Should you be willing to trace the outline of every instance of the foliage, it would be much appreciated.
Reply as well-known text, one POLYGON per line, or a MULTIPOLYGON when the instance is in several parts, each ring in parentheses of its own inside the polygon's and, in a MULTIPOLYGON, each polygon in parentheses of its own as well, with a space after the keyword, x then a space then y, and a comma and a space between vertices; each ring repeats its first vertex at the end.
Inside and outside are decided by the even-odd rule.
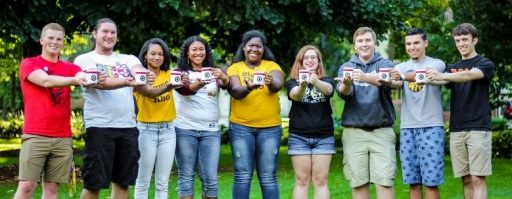
POLYGON ((493 157, 498 158, 512 159, 512 129, 507 129, 509 130, 497 131, 493 132, 492 137, 492 149, 493 157))
POLYGON ((21 131, 23 124, 23 112, 19 111, 18 112, 8 113, 7 119, 5 120, 1 120, 0 123, 0 137, 3 138, 10 138, 15 137, 19 135, 21 135, 21 131))

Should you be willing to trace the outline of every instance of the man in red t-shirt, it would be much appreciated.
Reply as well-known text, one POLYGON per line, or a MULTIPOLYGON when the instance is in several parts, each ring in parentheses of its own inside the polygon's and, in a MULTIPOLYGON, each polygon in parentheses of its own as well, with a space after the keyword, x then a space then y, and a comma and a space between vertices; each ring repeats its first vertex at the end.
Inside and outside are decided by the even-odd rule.
POLYGON ((70 124, 70 85, 86 85, 86 77, 79 67, 73 64, 59 60, 59 54, 63 46, 65 33, 63 27, 55 23, 50 23, 42 28, 40 42, 42 49, 41 55, 24 59, 20 66, 20 76, 24 107, 24 120, 22 140, 19 162, 19 184, 14 198, 18 199, 25 198, 32 198, 32 194, 41 178, 41 173, 43 177, 43 198, 58 198, 58 183, 68 183, 72 162, 72 136, 70 124))

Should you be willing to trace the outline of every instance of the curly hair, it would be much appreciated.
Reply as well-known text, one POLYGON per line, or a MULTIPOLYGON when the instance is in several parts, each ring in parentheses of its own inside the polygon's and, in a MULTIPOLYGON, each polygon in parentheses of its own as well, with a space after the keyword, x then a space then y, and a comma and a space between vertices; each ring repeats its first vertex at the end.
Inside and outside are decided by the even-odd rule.
POLYGON ((207 41, 202 38, 199 36, 191 36, 184 41, 180 49, 180 55, 177 62, 177 68, 182 71, 187 71, 192 69, 192 67, 188 57, 188 51, 191 44, 196 41, 202 43, 205 47, 206 56, 204 61, 202 65, 202 67, 214 67, 213 60, 212 51, 207 41))
POLYGON ((252 30, 245 32, 242 37, 242 42, 238 48, 235 57, 233 61, 236 62, 245 61, 246 58, 244 52, 244 47, 251 39, 256 37, 260 39, 262 43, 264 48, 264 52, 262 56, 262 59, 271 61, 275 61, 275 56, 267 45, 267 40, 266 38, 260 31, 256 30, 252 30))
POLYGON ((138 56, 138 58, 144 67, 147 68, 147 62, 145 58, 150 46, 153 44, 160 45, 163 51, 164 61, 160 69, 161 70, 165 71, 169 70, 171 61, 171 59, 168 46, 167 46, 166 42, 159 38, 154 38, 147 40, 143 45, 138 56))

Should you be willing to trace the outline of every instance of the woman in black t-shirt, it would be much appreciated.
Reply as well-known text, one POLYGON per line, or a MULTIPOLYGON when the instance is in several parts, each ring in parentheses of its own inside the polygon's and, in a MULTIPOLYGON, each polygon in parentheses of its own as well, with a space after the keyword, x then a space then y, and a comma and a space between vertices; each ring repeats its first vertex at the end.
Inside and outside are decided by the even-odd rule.
POLYGON ((315 193, 315 198, 329 198, 329 192, 327 184, 327 179, 331 158, 335 151, 333 132, 333 121, 331 116, 332 112, 329 100, 333 95, 335 84, 333 79, 325 77, 323 63, 320 51, 315 46, 309 45, 305 45, 298 53, 290 73, 290 78, 286 84, 289 99, 292 100, 292 105, 289 115, 290 120, 288 144, 288 154, 291 156, 296 178, 296 182, 293 192, 293 198, 297 198, 308 195, 308 189, 310 181, 313 181, 315 193))

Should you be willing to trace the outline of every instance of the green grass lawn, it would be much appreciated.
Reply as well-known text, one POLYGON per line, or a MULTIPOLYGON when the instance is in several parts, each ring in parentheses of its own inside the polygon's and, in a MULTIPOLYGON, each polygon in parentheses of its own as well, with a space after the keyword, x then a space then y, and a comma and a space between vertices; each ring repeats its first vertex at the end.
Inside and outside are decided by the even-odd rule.
MULTIPOLYGON (((487 178, 488 180, 489 198, 500 199, 510 198, 512 191, 508 183, 512 181, 512 160, 493 159, 493 175, 487 178)), ((329 181, 329 186, 331 194, 331 198, 350 198, 350 189, 342 173, 342 161, 341 152, 338 152, 333 158, 330 168, 329 181)), ((228 145, 221 146, 221 154, 219 178, 219 198, 231 198, 231 194, 233 178, 231 152, 228 145)), ((281 147, 281 151, 279 159, 278 181, 281 195, 281 198, 291 198, 294 182, 294 174, 290 158, 286 153, 287 147, 281 147)), ((441 193, 441 198, 462 199, 462 187, 459 179, 453 177, 450 160, 448 156, 445 160, 445 183, 440 187, 441 193)), ((408 187, 402 183, 401 169, 398 169, 394 189, 396 194, 396 198, 408 198, 408 187)), ((16 188, 16 183, 2 183, 0 186, 0 198, 12 198, 16 188)), ((177 198, 177 184, 176 167, 173 167, 173 175, 172 173, 169 189, 169 198, 177 198)), ((251 188, 251 198, 257 199, 262 197, 256 175, 254 175, 251 188)), ((59 198, 69 198, 67 188, 65 185, 61 187, 59 198)), ((200 198, 200 182, 196 180, 195 198, 200 198)), ((109 198, 109 190, 104 190, 101 194, 100 198, 109 198)), ((33 198, 40 198, 41 190, 39 186, 33 198)), ((77 164, 81 165, 81 158, 77 156, 77 164)), ((372 185, 372 198, 375 198, 375 191, 372 185)), ((15 159, 8 162, 17 162, 15 157, 5 158, 8 159, 15 159)), ((78 193, 82 189, 82 184, 78 184, 78 193)), ((151 198, 153 197, 154 189, 152 185, 151 198)), ((312 187, 310 187, 310 198, 312 198, 312 187)), ((0 162, 0 166, 6 165, 0 162)), ((131 193, 133 193, 133 187, 131 187, 131 193)))

